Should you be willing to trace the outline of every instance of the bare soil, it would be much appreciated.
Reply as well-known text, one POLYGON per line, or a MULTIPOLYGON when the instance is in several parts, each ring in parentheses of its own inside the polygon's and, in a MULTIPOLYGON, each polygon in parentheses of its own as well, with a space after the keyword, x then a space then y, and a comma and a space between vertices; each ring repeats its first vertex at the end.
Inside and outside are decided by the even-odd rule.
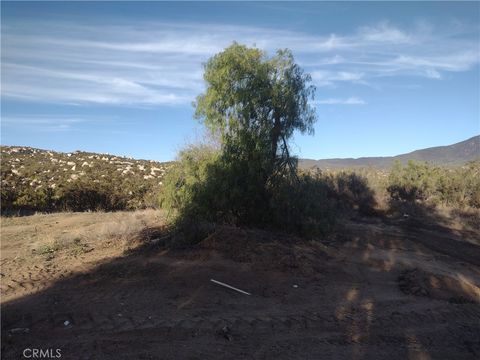
POLYGON ((425 228, 402 220, 358 219, 342 223, 337 235, 321 241, 307 241, 291 236, 258 230, 222 227, 194 248, 174 250, 161 246, 163 214, 152 212, 110 214, 61 214, 2 219, 1 264, 2 322, 2 359, 21 359, 24 349, 61 349, 62 359, 419 359, 480 359, 480 248, 477 233, 464 234, 438 226, 425 228), (210 279, 221 281, 253 294, 248 296, 212 283, 210 279))

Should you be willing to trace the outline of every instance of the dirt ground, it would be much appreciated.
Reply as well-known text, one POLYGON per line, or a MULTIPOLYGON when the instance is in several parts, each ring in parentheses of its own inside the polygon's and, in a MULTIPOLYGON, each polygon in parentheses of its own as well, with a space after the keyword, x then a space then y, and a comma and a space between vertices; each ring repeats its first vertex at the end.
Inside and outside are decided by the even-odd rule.
POLYGON ((20 359, 38 349, 47 350, 54 356, 59 348, 62 359, 453 359, 480 359, 480 249, 477 233, 454 231, 438 226, 426 228, 404 219, 362 218, 343 222, 337 235, 321 241, 309 241, 264 231, 222 227, 191 250, 169 250, 162 245, 163 214, 151 211, 133 213, 100 214, 94 213, 41 215, 2 219, 1 248, 2 359, 20 359), (250 296, 214 284, 209 279, 215 279, 249 292, 250 296))

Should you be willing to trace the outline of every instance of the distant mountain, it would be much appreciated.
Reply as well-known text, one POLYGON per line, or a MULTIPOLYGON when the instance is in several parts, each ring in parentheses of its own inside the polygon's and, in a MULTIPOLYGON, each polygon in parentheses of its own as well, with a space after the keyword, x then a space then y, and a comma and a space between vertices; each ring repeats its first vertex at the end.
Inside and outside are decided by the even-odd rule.
POLYGON ((405 163, 410 160, 423 161, 439 165, 460 165, 473 160, 480 160, 480 134, 467 140, 451 145, 434 147, 418 150, 405 154, 389 157, 372 157, 332 159, 315 160, 309 159, 300 159, 299 166, 304 169, 307 169, 316 167, 322 169, 333 169, 359 167, 364 167, 387 168, 392 166, 396 160, 405 163))

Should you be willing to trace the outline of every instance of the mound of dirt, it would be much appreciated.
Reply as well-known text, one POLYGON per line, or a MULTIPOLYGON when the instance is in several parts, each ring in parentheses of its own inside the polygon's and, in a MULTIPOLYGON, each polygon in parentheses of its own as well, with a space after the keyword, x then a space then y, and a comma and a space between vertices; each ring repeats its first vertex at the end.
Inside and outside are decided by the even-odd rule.
POLYGON ((306 275, 317 273, 322 271, 322 264, 331 257, 327 254, 325 245, 318 242, 309 242, 289 234, 276 233, 255 229, 246 229, 228 226, 218 227, 218 229, 199 244, 201 248, 215 251, 221 254, 225 257, 234 261, 252 263, 254 268, 284 271, 289 272, 295 272, 306 275))
POLYGON ((412 270, 406 270, 399 276, 398 281, 400 289, 406 294, 429 297, 429 298, 448 301, 452 303, 480 303, 480 288, 466 279, 461 277, 442 275, 429 273, 423 270, 416 268, 412 270))

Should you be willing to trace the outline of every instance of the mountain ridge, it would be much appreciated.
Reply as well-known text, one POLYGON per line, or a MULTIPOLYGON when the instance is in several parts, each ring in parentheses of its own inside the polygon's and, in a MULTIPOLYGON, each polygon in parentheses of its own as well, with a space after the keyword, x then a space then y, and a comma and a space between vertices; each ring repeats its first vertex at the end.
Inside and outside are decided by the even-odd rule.
POLYGON ((305 169, 313 168, 328 169, 358 167, 367 167, 386 168, 392 166, 396 160, 404 163, 410 160, 429 162, 438 165, 444 165, 448 166, 459 165, 472 161, 480 159, 480 135, 477 135, 463 141, 449 145, 433 147, 415 150, 411 152, 394 156, 389 156, 350 158, 343 158, 321 159, 317 160, 311 159, 299 159, 299 167, 305 169))
MULTIPOLYGON (((380 168, 391 167, 396 160, 404 163, 409 160, 424 161, 439 165, 461 165, 470 161, 480 160, 480 135, 477 135, 463 141, 449 145, 431 147, 412 151, 408 153, 391 156, 366 157, 352 158, 307 159, 299 158, 299 167, 303 169, 313 168, 317 167, 326 169, 333 168, 364 167, 370 166, 380 168)), ((71 152, 66 152, 37 148, 26 146, 15 146, 1 145, 2 152, 9 151, 24 153, 54 153, 62 157, 67 156, 85 155, 94 156, 105 156, 114 159, 122 159, 126 161, 132 161, 140 163, 170 164, 175 161, 159 161, 143 159, 137 159, 126 156, 115 155, 107 153, 98 153, 90 151, 82 151, 78 150, 71 152)))

